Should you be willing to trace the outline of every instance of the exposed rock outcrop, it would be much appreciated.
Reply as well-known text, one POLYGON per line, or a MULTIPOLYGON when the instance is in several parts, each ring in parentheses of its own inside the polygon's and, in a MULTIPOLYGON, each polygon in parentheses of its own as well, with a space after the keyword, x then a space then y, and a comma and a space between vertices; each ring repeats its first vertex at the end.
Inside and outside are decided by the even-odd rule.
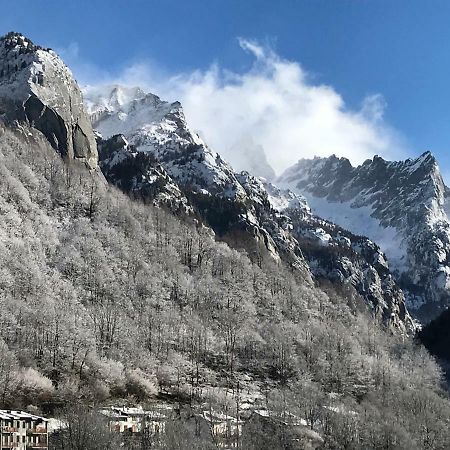
POLYGON ((0 114, 7 120, 12 121, 17 120, 26 122, 43 133, 54 149, 67 158, 85 161, 92 168, 97 167, 97 150, 95 138, 90 121, 85 112, 81 91, 69 70, 55 52, 35 45, 28 39, 17 33, 9 33, 0 39, 0 114))
POLYGON ((285 228, 291 229, 293 234, 302 250, 314 277, 319 280, 327 280, 335 284, 354 288, 357 293, 363 298, 373 314, 393 328, 403 332, 414 329, 415 326, 406 308, 404 295, 390 271, 389 263, 379 246, 366 237, 356 235, 330 222, 313 215, 304 197, 291 191, 280 189, 269 183, 264 183, 272 206, 285 219, 285 228))
POLYGON ((405 293, 410 307, 422 320, 428 320, 450 304, 450 222, 447 214, 448 208, 449 190, 445 185, 435 158, 429 151, 417 158, 404 161, 390 162, 377 156, 354 168, 347 159, 334 157, 301 160, 282 175, 278 182, 306 196, 315 214, 326 218, 357 234, 367 235, 379 244, 388 257, 394 274, 405 293))
POLYGON ((99 134, 98 139, 99 164, 103 174, 109 182, 115 185, 125 192, 147 203, 165 207, 176 213, 189 215, 194 213, 187 199, 178 186, 151 154, 138 152, 134 146, 130 145, 123 135, 116 135, 104 140, 99 134))

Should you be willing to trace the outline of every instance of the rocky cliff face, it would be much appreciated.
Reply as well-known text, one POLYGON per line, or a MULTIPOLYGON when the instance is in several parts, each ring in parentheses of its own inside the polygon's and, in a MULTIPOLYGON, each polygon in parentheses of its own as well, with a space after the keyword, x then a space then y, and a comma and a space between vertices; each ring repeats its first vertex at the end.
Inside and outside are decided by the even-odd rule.
POLYGON ((132 196, 145 202, 150 202, 156 206, 165 206, 173 212, 192 216, 193 210, 187 199, 178 186, 151 154, 137 151, 135 147, 130 144, 123 135, 116 135, 105 140, 98 136, 98 146, 100 167, 107 180, 132 196))
POLYGON ((410 307, 421 317, 426 320, 436 314, 450 303, 450 222, 447 215, 449 191, 444 183, 436 161, 431 153, 427 152, 417 158, 392 163, 377 156, 354 168, 347 159, 334 157, 301 160, 281 176, 278 181, 281 185, 290 186, 307 197, 315 213, 329 219, 354 233, 367 235, 379 244, 386 253, 396 278, 405 292, 410 307))
POLYGON ((315 278, 319 280, 327 280, 333 283, 353 288, 366 302, 374 316, 378 317, 395 329, 402 330, 415 327, 406 307, 404 295, 391 273, 386 257, 377 244, 363 236, 356 235, 340 227, 333 223, 313 215, 305 198, 288 190, 280 189, 269 183, 265 183, 272 207, 283 217, 297 240, 315 278))
POLYGON ((70 71, 52 50, 42 48, 33 44, 30 40, 17 33, 10 33, 0 39, 0 114, 8 121, 25 121, 43 133, 55 150, 65 157, 84 161, 92 168, 97 167, 97 151, 95 137, 89 120, 85 112, 81 92, 70 71))

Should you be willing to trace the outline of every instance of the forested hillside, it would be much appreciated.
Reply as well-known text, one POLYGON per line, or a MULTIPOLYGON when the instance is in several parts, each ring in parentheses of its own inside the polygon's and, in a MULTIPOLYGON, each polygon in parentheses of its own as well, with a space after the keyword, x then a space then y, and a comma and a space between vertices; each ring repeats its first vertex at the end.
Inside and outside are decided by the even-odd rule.
POLYGON ((325 438, 324 448, 449 448, 450 407, 446 394, 440 389, 441 373, 426 351, 407 338, 383 330, 383 325, 373 320, 363 301, 352 289, 313 285, 308 274, 292 270, 269 258, 252 264, 246 255, 214 240, 213 232, 194 220, 184 221, 158 208, 133 201, 106 183, 99 171, 90 171, 78 162, 65 162, 36 131, 26 128, 11 129, 1 125, 0 135, 0 407, 39 409, 49 412, 77 400, 92 404, 118 399, 142 402, 160 397, 184 404, 208 403, 227 411, 245 402, 283 408, 302 417, 325 438))

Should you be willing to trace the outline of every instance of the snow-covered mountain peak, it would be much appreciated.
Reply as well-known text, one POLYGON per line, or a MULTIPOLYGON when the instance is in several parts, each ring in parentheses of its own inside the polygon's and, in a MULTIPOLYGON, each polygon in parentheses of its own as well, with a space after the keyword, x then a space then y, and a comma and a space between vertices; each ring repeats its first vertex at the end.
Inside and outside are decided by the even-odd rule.
POLYGON ((88 86, 84 88, 84 94, 86 105, 94 127, 107 139, 117 133, 128 135, 141 129, 147 129, 156 123, 160 123, 169 113, 178 114, 184 118, 180 103, 178 102, 170 103, 162 100, 157 96, 151 93, 145 93, 140 87, 128 87, 115 84, 99 87, 94 87, 88 86))
POLYGON ((294 184, 297 189, 309 191, 315 196, 327 199, 331 201, 349 201, 356 197, 366 205, 377 203, 381 190, 389 197, 399 196, 404 199, 413 197, 422 199, 422 205, 426 205, 436 198, 441 206, 448 191, 445 185, 436 160, 430 152, 426 152, 416 158, 412 158, 402 161, 388 161, 379 156, 367 160, 359 166, 354 167, 347 158, 340 158, 334 155, 327 157, 316 157, 312 159, 301 159, 293 166, 285 171, 277 180, 281 184, 294 184))
POLYGON ((41 49, 41 47, 37 46, 29 39, 23 35, 19 33, 15 32, 10 32, 0 38, 0 49, 4 50, 4 49, 15 52, 19 52, 20 50, 30 52, 38 50, 36 49, 41 49))
POLYGON ((411 306, 420 306, 424 303, 446 305, 450 300, 450 222, 447 215, 449 191, 444 182, 437 161, 431 152, 426 152, 416 158, 411 158, 401 161, 389 161, 377 156, 354 168, 347 159, 334 156, 300 161, 277 179, 280 184, 304 195, 310 204, 314 213, 358 234, 367 236, 379 244, 386 253, 394 269, 408 294, 411 306))
POLYGON ((86 105, 90 114, 101 112, 117 112, 123 109, 127 110, 127 106, 132 102, 143 98, 146 94, 138 87, 127 87, 116 84, 99 88, 94 86, 85 86, 83 89, 85 96, 86 105))
POLYGON ((98 89, 85 89, 85 96, 94 128, 105 138, 120 134, 124 135, 131 145, 139 152, 148 153, 163 165, 169 175, 183 185, 189 185, 196 191, 230 198, 243 199, 247 196, 245 191, 237 180, 233 170, 219 155, 208 147, 197 134, 192 131, 186 121, 180 102, 169 103, 150 93, 144 93, 138 88, 126 88, 115 85, 98 89))

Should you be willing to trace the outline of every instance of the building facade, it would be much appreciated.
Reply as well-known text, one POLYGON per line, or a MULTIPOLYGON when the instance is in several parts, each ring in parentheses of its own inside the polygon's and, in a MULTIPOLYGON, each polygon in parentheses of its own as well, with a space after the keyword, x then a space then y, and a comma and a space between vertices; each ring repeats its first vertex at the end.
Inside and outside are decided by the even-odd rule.
POLYGON ((7 410, 0 410, 0 446, 1 450, 11 450, 9 449, 22 450, 41 449, 48 450, 48 436, 47 419, 21 411, 7 410))
POLYGON ((166 409, 145 410, 140 407, 135 408, 123 407, 111 407, 100 410, 100 413, 108 419, 110 430, 121 433, 139 433, 146 432, 155 435, 165 432, 165 424, 173 411, 166 409))

